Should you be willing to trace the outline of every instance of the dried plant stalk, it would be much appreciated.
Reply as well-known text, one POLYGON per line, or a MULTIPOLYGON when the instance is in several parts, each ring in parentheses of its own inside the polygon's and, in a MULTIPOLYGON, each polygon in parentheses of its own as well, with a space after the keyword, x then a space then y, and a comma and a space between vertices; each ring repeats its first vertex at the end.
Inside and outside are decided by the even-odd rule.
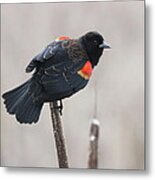
POLYGON ((89 150, 90 148, 88 163, 88 168, 95 169, 98 167, 98 148, 99 132, 99 121, 97 119, 93 119, 92 124, 91 122, 90 135, 90 145, 89 150))
POLYGON ((65 138, 63 132, 63 128, 60 116, 59 115, 59 111, 57 107, 58 107, 58 102, 56 101, 54 102, 50 102, 51 117, 52 121, 54 135, 56 147, 57 154, 59 167, 62 168, 66 168, 70 167, 68 165, 68 159, 66 149, 65 142, 65 138))

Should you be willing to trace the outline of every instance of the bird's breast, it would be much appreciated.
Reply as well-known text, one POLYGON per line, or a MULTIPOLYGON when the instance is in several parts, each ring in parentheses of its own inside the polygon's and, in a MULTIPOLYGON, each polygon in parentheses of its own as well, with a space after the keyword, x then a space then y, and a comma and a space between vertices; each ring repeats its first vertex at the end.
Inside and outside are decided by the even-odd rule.
POLYGON ((93 70, 92 65, 90 61, 87 61, 84 65, 77 73, 83 78, 87 80, 89 79, 91 75, 93 70))

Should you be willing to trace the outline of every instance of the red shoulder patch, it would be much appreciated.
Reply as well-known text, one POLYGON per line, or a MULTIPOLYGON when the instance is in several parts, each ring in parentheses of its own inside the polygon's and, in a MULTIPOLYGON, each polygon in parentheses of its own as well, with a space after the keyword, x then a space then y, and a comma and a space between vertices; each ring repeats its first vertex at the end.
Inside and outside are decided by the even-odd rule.
POLYGON ((84 65, 81 70, 78 71, 78 74, 85 79, 89 79, 92 73, 93 69, 90 61, 87 61, 84 65))
POLYGON ((61 41, 71 39, 69 36, 61 36, 57 38, 56 41, 61 41))

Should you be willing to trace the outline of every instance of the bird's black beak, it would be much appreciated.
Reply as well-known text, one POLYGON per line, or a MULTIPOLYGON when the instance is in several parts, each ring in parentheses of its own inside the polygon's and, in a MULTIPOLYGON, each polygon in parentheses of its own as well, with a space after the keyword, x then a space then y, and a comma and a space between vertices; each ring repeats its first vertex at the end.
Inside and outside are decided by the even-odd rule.
POLYGON ((102 48, 107 49, 111 48, 109 45, 104 42, 98 46, 100 47, 98 48, 102 48))

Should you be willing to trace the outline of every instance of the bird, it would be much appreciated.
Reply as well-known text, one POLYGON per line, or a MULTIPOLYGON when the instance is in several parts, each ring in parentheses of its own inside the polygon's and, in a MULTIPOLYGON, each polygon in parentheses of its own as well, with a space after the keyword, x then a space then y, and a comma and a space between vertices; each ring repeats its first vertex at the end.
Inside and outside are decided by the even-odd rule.
POLYGON ((79 37, 75 39, 68 36, 60 36, 45 47, 42 52, 41 52, 34 57, 27 66, 25 72, 29 73, 33 72, 32 77, 21 85, 7 92, 2 95, 7 112, 12 115, 15 115, 17 121, 21 123, 29 124, 38 122, 41 111, 43 104, 49 102, 60 101, 59 111, 62 115, 62 101, 64 98, 68 98, 82 89, 86 86, 92 74, 94 67, 98 65, 99 60, 104 50, 110 48, 110 47, 105 41, 102 35, 96 31, 90 31, 79 37))

